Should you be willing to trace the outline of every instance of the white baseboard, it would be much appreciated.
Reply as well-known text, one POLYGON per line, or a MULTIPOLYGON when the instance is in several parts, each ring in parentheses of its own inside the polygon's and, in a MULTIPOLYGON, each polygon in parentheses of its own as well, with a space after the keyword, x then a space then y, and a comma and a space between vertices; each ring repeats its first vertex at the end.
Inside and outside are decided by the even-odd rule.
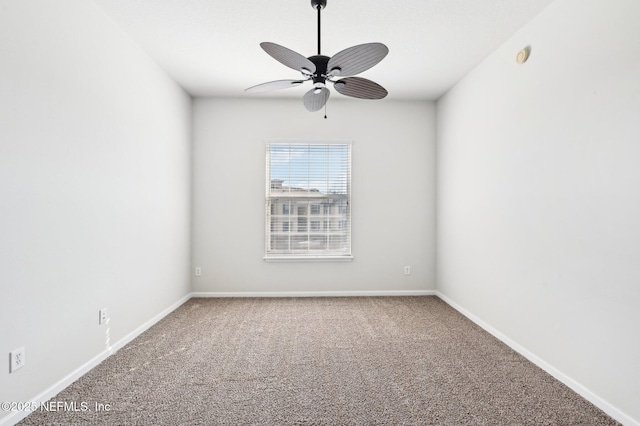
POLYGON ((595 394, 578 382, 569 377, 528 350, 515 342, 443 294, 436 290, 437 296, 473 322, 539 367, 570 388, 584 398, 613 418, 624 425, 629 426, 640 426, 638 422, 617 408, 595 394))
POLYGON ((113 354, 117 351, 133 340, 145 331, 165 317, 186 302, 191 298, 191 294, 188 294, 177 301, 128 334, 117 342, 111 347, 113 354))
POLYGON ((436 295, 436 290, 398 290, 394 291, 305 291, 283 292, 195 292, 191 293, 191 297, 214 298, 251 297, 279 297, 283 298, 294 297, 355 297, 388 296, 431 296, 436 295))
MULTIPOLYGON (((41 393, 28 401, 31 406, 39 406, 43 403, 54 397, 72 383, 110 356, 113 352, 106 349, 90 360, 41 393)), ((0 426, 5 426, 14 425, 28 416, 32 411, 12 411, 11 413, 0 420, 0 426)))
MULTIPOLYGON (((38 406, 54 397, 67 387, 127 344, 191 298, 191 294, 188 294, 141 325, 121 339, 109 348, 104 350, 87 362, 60 380, 50 387, 34 397, 29 402, 38 406)), ((7 416, 0 419, 0 426, 5 426, 14 425, 29 415, 31 411, 20 411, 18 412, 12 412, 7 416)))

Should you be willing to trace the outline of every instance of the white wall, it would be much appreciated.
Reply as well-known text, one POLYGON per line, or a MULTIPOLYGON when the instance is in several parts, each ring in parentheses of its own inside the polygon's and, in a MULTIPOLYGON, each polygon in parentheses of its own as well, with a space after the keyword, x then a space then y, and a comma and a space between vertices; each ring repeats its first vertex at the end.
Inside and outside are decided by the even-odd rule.
POLYGON ((92 4, 83 0, 52 1, 47 0, 0 1, 0 209, 0 360, 0 401, 26 401, 49 388, 84 363, 106 350, 107 327, 98 325, 98 309, 108 307, 110 314, 109 334, 111 345, 189 293, 190 161, 190 98, 145 54, 92 4), (8 374, 8 353, 21 346, 26 346, 27 365, 13 374, 8 374))
POLYGON ((343 101, 337 95, 328 101, 328 120, 323 119, 323 112, 310 113, 303 107, 301 99, 271 100, 262 98, 240 99, 196 99, 194 104, 193 266, 202 266, 202 276, 192 278, 192 289, 197 292, 306 292, 419 291, 435 289, 435 219, 435 104, 427 102, 343 101), (264 262, 265 138, 353 139, 352 180, 352 239, 353 261, 340 263, 268 263, 264 262), (403 276, 403 265, 411 265, 413 275, 403 276), (381 225, 391 223, 386 229, 381 225))
POLYGON ((557 0, 438 101, 437 290, 463 308, 621 412, 640 422, 640 340, 638 332, 640 321, 640 71, 640 3, 635 0, 557 0), (516 51, 530 44, 532 56, 524 66, 515 64, 516 51))

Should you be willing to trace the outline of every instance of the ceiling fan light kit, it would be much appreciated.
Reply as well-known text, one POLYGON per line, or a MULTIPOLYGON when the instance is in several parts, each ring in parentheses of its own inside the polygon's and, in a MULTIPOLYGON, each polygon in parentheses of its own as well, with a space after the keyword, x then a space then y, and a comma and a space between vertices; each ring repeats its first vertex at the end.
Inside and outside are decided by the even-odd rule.
POLYGON ((365 71, 377 64, 388 54, 388 49, 383 43, 369 43, 350 47, 331 57, 321 55, 321 10, 326 7, 327 0, 311 0, 312 7, 317 10, 318 32, 318 54, 306 57, 285 47, 269 42, 259 43, 263 50, 282 64, 301 73, 303 79, 295 80, 278 80, 260 84, 246 89, 246 93, 258 93, 298 86, 307 81, 312 81, 314 87, 303 96, 303 103, 307 110, 312 112, 320 110, 327 103, 330 93, 327 87, 327 82, 331 83, 336 91, 344 95, 361 99, 381 99, 387 96, 388 92, 380 85, 370 80, 353 76, 365 71))

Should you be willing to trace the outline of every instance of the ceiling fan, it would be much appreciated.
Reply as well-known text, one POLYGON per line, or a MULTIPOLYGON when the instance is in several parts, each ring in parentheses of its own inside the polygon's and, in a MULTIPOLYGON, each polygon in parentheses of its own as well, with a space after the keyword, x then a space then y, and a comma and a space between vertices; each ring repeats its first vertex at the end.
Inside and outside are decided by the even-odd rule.
POLYGON ((308 81, 313 81, 313 88, 304 94, 303 103, 307 110, 312 112, 320 110, 327 103, 330 93, 326 82, 332 83, 336 91, 347 96, 363 99, 383 99, 388 93, 382 86, 368 79, 353 76, 367 70, 381 61, 388 53, 388 49, 383 43, 368 43, 351 47, 341 51, 332 57, 321 55, 321 10, 326 7, 327 0, 311 0, 312 7, 317 10, 318 40, 318 54, 308 58, 287 48, 271 42, 260 43, 261 48, 279 62, 293 69, 302 73, 303 78, 296 80, 278 80, 260 84, 246 89, 246 93, 257 93, 299 86, 308 81))

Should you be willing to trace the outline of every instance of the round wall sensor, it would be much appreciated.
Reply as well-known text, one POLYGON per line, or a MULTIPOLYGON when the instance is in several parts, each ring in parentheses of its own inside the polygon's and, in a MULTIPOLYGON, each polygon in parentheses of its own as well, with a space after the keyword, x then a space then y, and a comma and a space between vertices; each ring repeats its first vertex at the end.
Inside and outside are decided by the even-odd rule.
POLYGON ((524 48, 517 53, 516 57, 516 61, 518 64, 522 64, 527 61, 527 60, 529 56, 529 48, 524 48))

